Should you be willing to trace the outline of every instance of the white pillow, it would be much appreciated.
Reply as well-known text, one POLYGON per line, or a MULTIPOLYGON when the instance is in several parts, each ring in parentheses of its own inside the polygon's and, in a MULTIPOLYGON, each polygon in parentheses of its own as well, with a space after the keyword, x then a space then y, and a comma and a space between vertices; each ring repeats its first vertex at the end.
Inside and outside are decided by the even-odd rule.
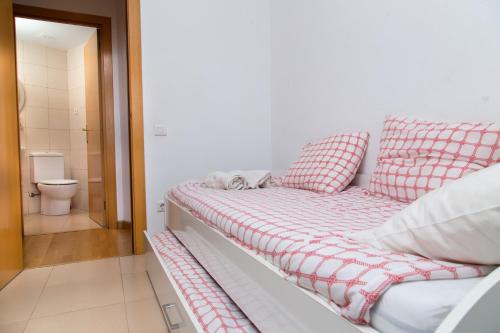
POLYGON ((500 162, 492 166, 470 174, 460 179, 451 182, 438 189, 428 193, 415 201, 382 225, 376 228, 351 234, 352 238, 379 248, 400 252, 416 254, 433 259, 452 261, 476 264, 487 264, 500 265, 500 162))

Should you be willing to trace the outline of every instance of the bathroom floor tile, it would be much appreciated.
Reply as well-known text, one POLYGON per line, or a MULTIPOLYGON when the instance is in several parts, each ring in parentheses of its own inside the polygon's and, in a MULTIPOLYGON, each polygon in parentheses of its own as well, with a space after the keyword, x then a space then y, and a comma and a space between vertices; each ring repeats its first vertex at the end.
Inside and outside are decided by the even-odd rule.
POLYGON ((47 287, 63 284, 71 284, 79 282, 92 281, 106 281, 111 280, 117 283, 120 283, 120 271, 119 258, 110 258, 106 259, 67 264, 56 266, 54 268, 47 283, 47 287))
POLYGON ((52 267, 43 267, 45 268, 29 269, 22 272, 8 285, 0 292, 0 324, 4 325, 27 320, 29 319, 37 303, 49 277, 52 267))
POLYGON ((128 323, 130 333, 163 333, 168 332, 161 310, 155 298, 126 303, 128 323))
POLYGON ((112 278, 104 281, 92 280, 70 283, 52 285, 46 287, 42 294, 33 314, 33 318, 37 318, 90 308, 122 303, 124 302, 123 290, 120 278, 116 279, 112 278))
POLYGON ((154 292, 146 272, 141 273, 129 274, 123 275, 123 284, 125 300, 127 302, 135 301, 143 299, 155 298, 154 292))
POLYGON ((25 270, 0 292, 0 333, 85 333, 89 332, 104 333, 163 333, 168 332, 159 306, 146 273, 143 269, 143 256, 131 256, 123 258, 115 258, 25 270))
POLYGON ((133 256, 128 256, 122 257, 120 258, 120 262, 122 274, 130 274, 137 273, 146 272, 146 259, 145 255, 135 255, 133 256))
POLYGON ((24 232, 25 236, 37 235, 54 233, 98 229, 102 227, 89 218, 88 212, 73 209, 69 215, 57 216, 46 216, 39 214, 31 214, 24 217, 24 232))
POLYGON ((27 324, 27 321, 23 321, 19 322, 16 322, 8 324, 0 324, 0 333, 23 333, 27 324))
POLYGON ((109 306, 93 308, 79 311, 71 312, 60 315, 31 319, 25 331, 27 333, 86 333, 90 332, 95 333, 128 333, 125 305, 123 303, 109 306))

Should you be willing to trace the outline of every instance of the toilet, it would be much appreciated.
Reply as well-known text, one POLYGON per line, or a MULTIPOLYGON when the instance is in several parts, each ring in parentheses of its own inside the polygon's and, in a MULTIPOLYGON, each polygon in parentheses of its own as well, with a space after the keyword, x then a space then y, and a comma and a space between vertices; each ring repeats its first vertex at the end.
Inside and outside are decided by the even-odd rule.
POLYGON ((71 199, 77 192, 78 188, 78 180, 64 179, 64 154, 60 153, 44 152, 36 152, 29 155, 30 165, 30 174, 31 182, 36 184, 41 194, 41 215, 65 215, 70 213, 71 199))

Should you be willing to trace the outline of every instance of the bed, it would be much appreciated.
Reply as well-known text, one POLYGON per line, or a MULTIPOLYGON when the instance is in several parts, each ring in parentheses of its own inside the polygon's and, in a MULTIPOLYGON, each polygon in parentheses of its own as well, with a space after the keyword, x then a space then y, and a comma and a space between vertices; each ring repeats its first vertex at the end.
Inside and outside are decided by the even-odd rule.
MULTIPOLYGON (((321 195, 308 191, 277 187, 263 190, 234 192, 208 189, 197 183, 186 183, 175 188, 169 195, 168 226, 180 241, 257 327, 262 332, 315 332, 330 331, 333 326, 340 332, 431 332, 441 323, 441 332, 459 331, 463 316, 449 311, 467 295, 483 295, 480 291, 486 283, 493 284, 488 295, 499 287, 494 281, 496 274, 483 278, 492 268, 432 261, 413 256, 381 252, 361 246, 346 237, 346 233, 376 226, 398 211, 404 208, 406 204, 386 198, 369 195, 363 188, 354 186, 335 196, 321 195), (408 295, 425 295, 419 300, 429 300, 437 291, 446 290, 455 297, 442 297, 432 302, 406 302, 408 295), (385 277, 371 286, 365 285, 375 277, 385 277), (359 265, 344 272, 338 267, 359 265), (409 311, 394 311, 405 306, 409 311), (344 255, 342 263, 333 263, 344 255), (339 273, 332 279, 331 271, 339 273)), ((457 308, 481 304, 477 300, 457 308)), ((151 248, 155 247, 153 238, 151 248)))

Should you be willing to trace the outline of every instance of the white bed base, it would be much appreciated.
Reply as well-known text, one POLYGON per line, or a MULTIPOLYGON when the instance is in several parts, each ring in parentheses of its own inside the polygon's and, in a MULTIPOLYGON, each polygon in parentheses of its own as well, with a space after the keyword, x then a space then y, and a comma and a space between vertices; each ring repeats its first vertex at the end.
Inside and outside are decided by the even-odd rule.
MULTIPOLYGON (((263 332, 303 332, 378 333, 375 329, 367 326, 355 325, 343 318, 323 299, 285 280, 283 275, 277 268, 207 225, 173 202, 169 202, 167 222, 170 229, 257 327, 263 332)), ((500 267, 479 283, 447 317, 435 333, 468 333, 472 332, 491 333, 500 333, 500 313, 496 305, 500 299, 500 267)), ((148 246, 148 270, 153 286, 161 304, 168 304, 172 308, 172 303, 178 304, 179 312, 183 316, 181 324, 175 323, 171 332, 189 333, 196 332, 203 332, 194 315, 167 270, 161 258, 153 246, 148 246), (173 288, 174 293, 164 291, 173 288)), ((172 323, 174 319, 170 318, 165 321, 172 323)), ((167 317, 169 312, 164 311, 167 317)))
POLYGON ((146 244, 146 269, 160 306, 167 326, 170 333, 191 333, 204 332, 195 315, 190 308, 179 287, 173 278, 159 253, 153 244, 147 232, 145 232, 146 244))

